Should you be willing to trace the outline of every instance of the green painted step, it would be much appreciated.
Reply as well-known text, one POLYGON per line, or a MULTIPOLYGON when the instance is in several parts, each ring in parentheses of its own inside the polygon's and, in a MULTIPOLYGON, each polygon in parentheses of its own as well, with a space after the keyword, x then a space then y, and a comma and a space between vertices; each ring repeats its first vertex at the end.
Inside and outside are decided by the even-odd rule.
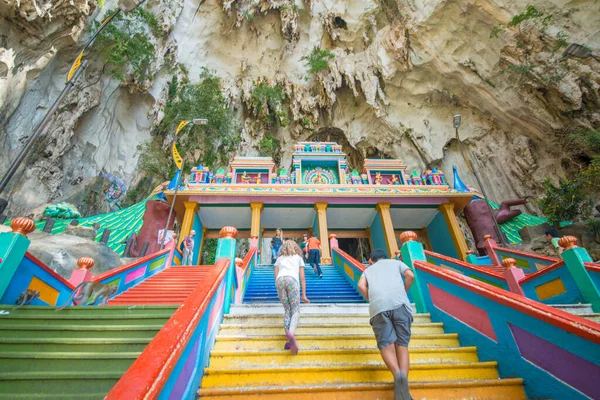
MULTIPOLYGON (((178 307, 174 306, 149 306, 69 307, 57 312, 53 307, 27 306, 0 316, 0 400, 7 399, 102 399, 140 354, 178 307)), ((0 310, 10 310, 11 306, 0 306, 0 310)))

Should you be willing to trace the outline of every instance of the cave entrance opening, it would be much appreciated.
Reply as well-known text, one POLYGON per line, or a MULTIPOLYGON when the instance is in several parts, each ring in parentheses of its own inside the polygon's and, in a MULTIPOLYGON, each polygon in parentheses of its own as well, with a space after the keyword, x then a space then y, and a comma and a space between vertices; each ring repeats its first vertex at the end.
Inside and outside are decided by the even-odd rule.
POLYGON ((338 238, 338 244, 339 248, 346 253, 360 262, 366 263, 372 250, 369 240, 364 238, 338 238))

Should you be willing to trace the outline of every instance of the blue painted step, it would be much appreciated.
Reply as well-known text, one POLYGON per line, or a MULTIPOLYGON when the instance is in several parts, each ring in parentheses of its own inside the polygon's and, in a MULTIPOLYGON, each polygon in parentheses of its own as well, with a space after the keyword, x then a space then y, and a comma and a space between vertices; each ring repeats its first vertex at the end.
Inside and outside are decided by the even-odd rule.
MULTIPOLYGON (((305 267, 305 274, 307 286, 307 297, 314 303, 362 303, 366 301, 363 298, 352 285, 346 276, 334 266, 321 266, 323 276, 320 280, 309 265, 305 267)), ((279 302, 276 290, 274 278, 274 266, 270 265, 262 265, 254 268, 248 282, 244 298, 244 303, 270 303, 279 302)))

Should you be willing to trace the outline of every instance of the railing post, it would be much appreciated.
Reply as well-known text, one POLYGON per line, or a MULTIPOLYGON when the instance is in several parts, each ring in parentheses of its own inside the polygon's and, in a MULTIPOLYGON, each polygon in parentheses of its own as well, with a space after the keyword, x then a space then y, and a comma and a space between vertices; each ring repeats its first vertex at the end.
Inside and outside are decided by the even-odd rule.
POLYGON ((31 241, 25 236, 34 231, 35 227, 33 220, 26 218, 17 218, 12 220, 10 226, 13 232, 8 232, 0 233, 0 267, 0 299, 2 298, 17 269, 25 255, 31 241))
POLYGON ((229 314, 231 303, 235 300, 236 278, 235 258, 236 250, 236 239, 238 232, 236 228, 228 226, 222 228, 219 234, 220 237, 218 241, 215 259, 226 258, 230 260, 228 270, 226 276, 225 293, 223 309, 225 314, 229 314))
POLYGON ((487 253, 493 266, 494 265, 500 266, 501 262, 496 252, 495 251, 495 247, 497 247, 497 243, 494 239, 493 240, 491 235, 485 235, 484 238, 484 245, 487 253))
POLYGON ((585 262, 593 262, 586 249, 577 246, 578 242, 577 238, 573 236, 564 236, 559 240, 559 244, 564 250, 561 255, 570 273, 586 302, 590 303, 594 312, 600 312, 600 293, 598 288, 590 276, 584 265, 585 262))
POLYGON ((472 250, 467 250, 466 253, 467 254, 466 258, 466 262, 471 263, 469 264, 477 265, 477 261, 478 261, 477 257, 472 250))
MULTIPOLYGON (((78 269, 73 270, 69 279, 69 283, 75 287, 84 282, 90 282, 92 279, 92 274, 89 270, 95 265, 94 259, 88 256, 84 256, 77 261, 78 269)), ((80 300, 75 300, 72 302, 76 305, 80 304, 80 300)))
POLYGON ((516 266, 516 260, 512 258, 507 258, 502 261, 502 266, 506 269, 503 274, 511 292, 524 296, 524 292, 521 287, 519 283, 521 279, 525 278, 525 275, 522 269, 516 266))
MULTIPOLYGON (((336 234, 331 234, 329 235, 330 249, 337 248, 339 247, 339 245, 336 234)), ((333 258, 333 255, 332 256, 333 258)))
POLYGON ((401 249, 402 258, 403 262, 409 266, 413 272, 415 277, 412 285, 409 291, 410 295, 416 306, 417 313, 427 313, 423 293, 420 284, 418 274, 414 266, 414 261, 426 261, 426 254, 425 256, 423 245, 415 240, 418 238, 416 233, 412 231, 405 231, 399 237, 402 244, 401 249))

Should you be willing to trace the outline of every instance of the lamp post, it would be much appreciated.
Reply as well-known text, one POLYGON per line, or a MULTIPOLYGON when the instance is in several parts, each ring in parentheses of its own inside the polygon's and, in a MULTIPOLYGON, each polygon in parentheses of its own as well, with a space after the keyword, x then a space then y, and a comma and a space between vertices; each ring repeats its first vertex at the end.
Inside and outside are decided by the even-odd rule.
POLYGON ((33 146, 42 134, 58 108, 66 96, 74 86, 76 81, 87 66, 87 61, 82 61, 85 52, 93 43, 96 38, 105 28, 119 13, 132 11, 146 0, 139 1, 133 0, 124 0, 116 11, 103 20, 99 28, 86 43, 71 67, 66 79, 65 86, 59 95, 40 122, 35 128, 33 133, 11 164, 0 182, 0 195, 2 193, 33 146))
POLYGON ((455 129, 456 135, 456 139, 458 143, 459 149, 463 157, 468 168, 472 172, 476 179, 483 195, 486 204, 488 208, 490 214, 492 218, 498 239, 501 246, 506 247, 503 234, 494 214, 490 204, 489 205, 488 197, 485 191, 485 189, 476 171, 468 159, 464 152, 462 148, 461 140, 459 136, 459 128, 461 124, 461 115, 458 114, 453 116, 453 125, 455 129))
POLYGON ((176 178, 174 193, 171 203, 169 212, 165 228, 163 232, 163 236, 161 239, 161 244, 160 249, 162 250, 164 248, 166 240, 166 235, 173 210, 178 191, 180 178, 182 177, 183 172, 184 160, 180 155, 178 150, 176 146, 177 141, 179 132, 184 128, 190 124, 199 125, 206 125, 209 121, 206 119, 194 119, 188 120, 181 121, 177 128, 175 133, 175 137, 174 141, 172 145, 172 153, 174 161, 177 167, 176 178))

